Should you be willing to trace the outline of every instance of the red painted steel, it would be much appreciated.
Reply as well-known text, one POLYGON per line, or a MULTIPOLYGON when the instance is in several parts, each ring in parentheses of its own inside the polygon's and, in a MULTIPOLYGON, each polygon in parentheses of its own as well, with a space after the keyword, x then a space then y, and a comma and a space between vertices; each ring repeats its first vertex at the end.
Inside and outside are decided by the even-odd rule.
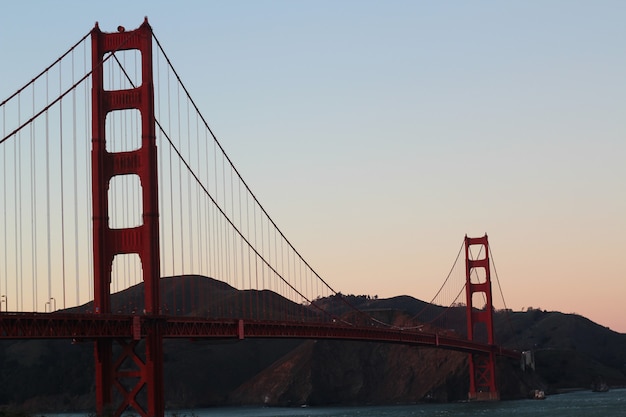
POLYGON ((353 340, 426 346, 471 353, 492 354, 519 359, 521 353, 491 344, 487 344, 456 337, 410 329, 366 326, 362 327, 341 325, 336 323, 251 321, 239 319, 227 319, 223 320, 194 318, 158 316, 144 316, 46 313, 12 313, 0 315, 0 339, 21 339, 25 338, 86 340, 93 339, 132 339, 139 332, 142 339, 146 336, 150 328, 159 327, 164 338, 210 339, 277 338, 353 340))
MULTIPOLYGON (((102 33, 97 24, 91 32, 92 46, 92 159, 94 266, 94 313, 99 315, 111 313, 110 299, 111 270, 115 255, 137 253, 141 261, 145 286, 145 315, 159 314, 159 280, 160 276, 158 210, 157 154, 155 136, 154 100, 152 66, 152 30, 146 19, 138 29, 126 32, 120 26, 119 33, 102 33), (135 174, 140 178, 143 206, 142 225, 132 228, 113 229, 109 228, 108 197, 109 183, 113 176, 135 174), (134 49, 141 52, 142 84, 134 89, 106 91, 103 84, 103 59, 105 54, 134 49), (131 151, 114 153, 106 151, 106 116, 110 111, 136 109, 141 113, 141 148, 131 151)), ((119 361, 113 362, 112 340, 99 338, 95 343, 97 414, 102 415, 106 409, 112 407, 112 392, 115 387, 122 395, 123 401, 114 412, 118 417, 130 406, 145 417, 164 416, 162 367, 163 363, 161 326, 149 324, 143 337, 145 341, 145 361, 137 361, 138 356, 125 353, 121 361, 136 362, 139 380, 130 392, 126 390, 120 380, 137 379, 136 375, 120 371, 119 361), (145 387, 147 394, 147 410, 137 402, 137 394, 145 387)), ((124 344, 124 351, 137 348, 138 343, 124 344)))
MULTIPOLYGON (((466 293, 467 337, 470 342, 476 341, 475 325, 481 323, 485 324, 488 346, 495 346, 493 319, 493 308, 491 288, 489 253, 488 237, 486 235, 478 238, 465 237, 466 273, 466 293), (484 295, 485 304, 483 308, 477 310, 473 305, 473 296, 476 292, 484 295), (475 245, 481 246, 478 256, 484 253, 484 257, 471 260, 470 247, 475 245), (478 278, 477 282, 472 282, 472 273, 478 278)), ((469 357, 469 369, 470 377, 469 400, 499 400, 499 394, 496 386, 495 375, 495 353, 491 351, 486 353, 482 352, 470 352, 469 357)))

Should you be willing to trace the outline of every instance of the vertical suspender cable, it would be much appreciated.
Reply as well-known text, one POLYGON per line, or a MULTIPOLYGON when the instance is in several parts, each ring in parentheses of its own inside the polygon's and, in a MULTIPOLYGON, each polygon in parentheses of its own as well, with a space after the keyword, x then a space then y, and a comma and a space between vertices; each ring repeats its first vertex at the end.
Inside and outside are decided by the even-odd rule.
MULTIPOLYGON (((165 254, 166 250, 166 243, 165 236, 166 232, 165 225, 165 203, 167 200, 164 192, 159 192, 159 212, 161 213, 159 217, 160 227, 160 235, 161 243, 160 248, 162 252, 160 256, 161 267, 160 268, 162 276, 167 275, 165 266, 166 258, 165 254)), ((162 101, 160 67, 161 55, 157 53, 156 62, 156 90, 158 100, 155 100, 157 116, 158 121, 162 121, 161 113, 162 101)), ((162 139, 163 134, 160 128, 156 132, 159 140, 157 146, 158 152, 159 180, 159 184, 165 185, 164 170, 164 159, 163 155, 164 149, 164 145, 161 139, 162 139)), ((171 306, 167 299, 161 301, 164 305, 163 311, 168 314, 171 306)), ((171 279, 166 281, 171 286, 171 279)), ((168 294, 172 294, 171 290, 168 294)))
MULTIPOLYGON (((171 248, 172 262, 172 275, 176 274, 175 252, 174 248, 175 244, 174 225, 174 204, 173 181, 172 153, 170 149, 169 154, 169 165, 168 169, 169 173, 169 188, 171 195, 169 199, 170 201, 170 216, 171 248)), ((171 88, 170 79, 170 73, 168 69, 167 78, 167 96, 168 118, 168 130, 172 133, 171 100, 170 92, 171 88)), ((177 314, 177 296, 176 291, 172 291, 172 304, 172 310, 174 314, 177 314)), ((174 284, 172 281, 172 287, 174 284)))
MULTIPOLYGON (((302 271, 302 262, 298 261, 299 269, 299 280, 300 284, 299 285, 302 290, 305 294, 306 296, 310 298, 310 295, 307 294, 305 285, 307 285, 303 282, 302 271)), ((294 254, 294 261, 297 261, 297 257, 295 253, 294 254)), ((306 300, 302 300, 303 304, 306 300)))
MULTIPOLYGON (((78 188, 77 179, 78 175, 77 168, 77 127, 76 118, 77 114, 76 99, 76 89, 74 89, 72 93, 72 120, 73 160, 73 184, 74 208, 74 239, 75 273, 75 291, 76 299, 75 304, 80 305, 79 257, 78 228, 78 188)), ((75 81, 75 70, 74 51, 72 51, 71 60, 72 69, 71 73, 72 85, 75 81)))
POLYGON ((315 294, 313 291, 313 272, 310 268, 306 268, 304 272, 305 276, 304 278, 307 280, 307 286, 309 289, 309 299, 312 300, 309 310, 309 318, 313 319, 312 318, 316 315, 313 312, 313 305, 312 305, 315 301, 315 294), (307 273, 308 270, 308 278, 306 277, 307 273))
MULTIPOLYGON (((262 280, 260 290, 262 295, 261 299, 262 305, 262 309, 263 317, 260 318, 265 320, 266 304, 266 298, 265 294, 267 294, 263 291, 265 288, 265 270, 266 266, 263 262, 261 265, 262 269, 261 270, 261 278, 262 280)), ((261 253, 264 258, 265 256, 265 247, 264 232, 263 215, 261 212, 260 225, 260 230, 261 234, 260 238, 261 244, 261 253)))
MULTIPOLYGON (((236 237, 236 232, 235 228, 231 226, 231 232, 228 234, 230 242, 232 235, 232 265, 233 287, 237 288, 237 282, 238 284, 237 275, 237 260, 236 237)), ((231 169, 230 174, 230 186, 231 208, 231 217, 233 222, 235 222, 234 195, 234 191, 232 171, 231 169)))
MULTIPOLYGON (((287 278, 293 281, 293 277, 294 277, 291 273, 291 262, 289 254, 289 252, 287 252, 287 278)), ((285 298, 289 299, 290 301, 293 295, 290 288, 288 287, 283 283, 283 287, 285 290, 287 294, 285 294, 285 298)), ((280 243, 280 253, 281 259, 283 256, 284 246, 284 242, 281 238, 280 243)), ((288 312, 286 308, 285 310, 285 314, 289 313, 288 312)), ((291 303, 287 303, 287 307, 289 307, 291 303)), ((287 316, 284 317, 287 318, 287 316)))
MULTIPOLYGON (((194 246, 193 219, 192 185, 190 179, 186 181, 188 185, 188 220, 189 239, 190 269, 190 273, 194 274, 194 246)), ((191 127, 189 115, 189 101, 187 98, 186 103, 187 134, 186 132, 188 146, 187 144, 188 159, 190 162, 192 153, 191 148, 191 127)), ((197 293, 198 280, 192 280, 192 287, 189 292, 191 296, 190 304, 191 304, 190 308, 194 310, 196 306, 195 300, 195 296, 197 293)))
MULTIPOLYGON (((245 276, 244 253, 244 245, 242 240, 240 240, 240 245, 239 249, 240 253, 240 265, 241 285, 240 289, 241 301, 241 317, 245 317, 245 300, 244 296, 245 284, 245 276)), ((243 230, 242 208, 241 191, 241 184, 239 180, 238 185, 238 190, 239 222, 239 229, 243 230)))
MULTIPOLYGON (((7 250, 7 207, 6 194, 7 184, 6 177, 7 179, 6 148, 4 145, 2 148, 3 160, 3 205, 3 241, 4 239, 3 252, 4 278, 0 285, 4 284, 3 293, 5 305, 5 311, 9 310, 7 297, 8 295, 8 273, 7 250)), ((6 110, 5 106, 2 106, 3 132, 3 137, 6 137, 6 110)), ((35 310, 34 306, 32 310, 35 310)))
MULTIPOLYGON (((294 288, 295 287, 299 288, 302 293, 305 294, 304 288, 301 286, 301 282, 299 273, 301 272, 299 265, 294 254, 289 250, 289 257, 293 256, 293 263, 292 261, 293 269, 293 274, 292 276, 294 288)), ((293 319, 300 317, 302 312, 299 307, 304 300, 300 298, 298 298, 298 294, 292 291, 291 292, 294 302, 292 309, 293 319)))
POLYGON ((25 308, 24 303, 24 258, 24 241, 23 226, 24 228, 23 209, 22 205, 23 203, 23 196, 22 192, 24 188, 22 178, 22 149, 21 130, 19 136, 20 137, 19 144, 19 185, 20 183, 19 192, 19 225, 20 223, 19 232, 19 238, 20 244, 19 248, 20 256, 20 301, 23 309, 25 308))
MULTIPOLYGON (((285 297, 286 297, 284 290, 285 286, 284 285, 284 281, 280 282, 276 276, 276 288, 275 292, 285 297)), ((277 237, 276 228, 274 228, 274 244, 276 256, 276 260, 275 261, 276 265, 276 269, 278 269, 278 263, 279 261, 278 256, 278 252, 277 237)), ((284 258, 282 251, 282 246, 281 244, 280 263, 281 263, 280 268, 280 274, 284 277, 288 277, 288 275, 285 275, 284 258)), ((280 305, 278 308, 279 314, 286 306, 280 305)), ((281 301, 280 299, 277 300, 281 301)))
MULTIPOLYGON (((206 221, 206 240, 205 244, 206 248, 207 264, 207 276, 213 278, 212 269, 213 265, 212 254, 213 246, 210 239, 211 237, 211 218, 212 220, 210 202, 205 199, 206 209, 205 211, 207 216, 206 221)), ((206 183, 208 189, 210 182, 210 170, 208 165, 209 157, 209 144, 208 140, 205 140, 206 146, 206 159, 207 163, 206 172, 206 183)), ((208 306, 209 297, 209 289, 207 285, 204 296, 203 305, 208 306)), ((207 133, 205 130, 205 138, 207 137, 207 133)), ((207 308, 208 313, 208 307, 207 308)))
MULTIPOLYGON (((248 257, 247 261, 248 269, 248 287, 250 291, 248 293, 249 300, 248 301, 248 314, 252 316, 252 275, 251 254, 251 250, 248 245, 248 257)), ((249 194, 246 194, 246 218, 247 232, 247 236, 250 237, 250 223, 249 200, 249 194)))
MULTIPOLYGON (((281 238, 280 245, 281 271, 281 275, 289 280, 289 267, 285 272, 285 266, 283 242, 281 238)), ((289 297, 286 285, 285 285, 284 281, 277 281, 279 287, 276 292, 280 291, 280 293, 286 299, 282 302, 288 302, 289 297)), ((274 229, 275 245, 277 237, 276 229, 274 229)), ((286 315, 288 304, 284 306, 284 312, 286 315)))
MULTIPOLYGON (((256 319, 260 319, 260 314, 259 310, 260 306, 259 297, 259 284, 258 263, 259 261, 258 256, 254 255, 255 263, 255 283, 256 305, 256 319)), ((257 237, 257 233, 258 229, 257 224, 256 207, 256 203, 253 202, 253 211, 254 225, 253 223, 254 231, 254 247, 258 249, 257 237)))
MULTIPOLYGON (((230 272, 229 255, 228 236, 228 232, 227 230, 228 226, 224 216, 220 216, 222 227, 220 232, 222 241, 223 271, 223 280, 224 278, 229 285, 230 283, 230 272)), ((221 162, 222 160, 222 170, 221 174, 222 184, 222 205, 224 212, 227 210, 226 179, 226 173, 224 156, 222 155, 221 162)))
MULTIPOLYGON (((182 306, 181 308, 184 315, 186 311, 186 292, 185 265, 185 261, 184 257, 185 253, 184 236, 184 223, 182 193, 183 193, 182 186, 182 162, 177 158, 178 166, 178 191, 180 195, 178 199, 178 211, 177 215, 180 221, 180 246, 181 260, 182 288, 182 306)), ((177 117, 178 135, 179 147, 182 142, 181 125, 181 116, 180 93, 180 83, 177 86, 177 117)))
MULTIPOLYGON (((207 220, 206 227, 206 244, 208 256, 207 267, 208 276, 215 279, 215 247, 213 239, 214 235, 215 235, 213 219, 213 207, 210 201, 207 198, 206 203, 207 220)), ((207 188, 210 188, 211 184, 211 170, 209 161, 211 160, 210 155, 211 152, 208 139, 206 141, 206 163, 207 167, 206 172, 206 180, 207 188)), ((206 292, 206 303, 210 300, 211 291, 209 286, 207 286, 206 292)), ((208 134, 205 130, 205 137, 206 139, 208 134)))
POLYGON ((302 308, 303 314, 303 320, 306 320, 308 317, 308 313, 306 309, 310 303, 309 304, 308 300, 312 300, 311 294, 307 292, 306 273, 307 269, 302 261, 298 259, 297 255, 294 251, 294 258, 298 261, 300 270, 299 274, 300 276, 301 287, 304 294, 305 294, 306 298, 302 300, 302 306, 306 308, 302 308))
MULTIPOLYGON (((37 219, 36 210, 37 206, 36 199, 37 197, 36 166, 35 125, 33 121, 30 127, 30 137, 31 155, 30 159, 31 163, 31 182, 30 180, 31 197, 30 218, 32 219, 31 226, 32 227, 31 234, 32 262, 32 275, 31 279, 32 291, 31 297, 32 307, 32 311, 36 311, 37 301, 37 258, 37 219)), ((35 84, 33 84, 32 93, 32 101, 31 105, 33 114, 35 114, 35 84)))
MULTIPOLYGON (((225 218, 222 218, 223 231, 222 236, 223 241, 224 267, 224 274, 226 278, 226 283, 231 284, 230 277, 231 279, 230 270, 230 248, 228 244, 228 226, 225 218)), ((226 179, 225 159, 222 154, 222 183, 223 199, 222 203, 225 211, 227 210, 226 179)))
MULTIPOLYGON (((196 197, 197 225, 196 229, 198 234, 198 255, 199 271, 199 275, 204 275, 205 273, 204 269, 203 238, 203 219, 201 205, 201 197, 198 192, 198 194, 196 197)), ((195 128, 196 136, 196 164, 198 168, 199 174, 201 165, 200 156, 201 151, 200 144, 199 118, 197 112, 195 116, 196 124, 195 128)))
MULTIPOLYGON (((46 170, 46 198, 47 220, 46 224, 47 230, 47 267, 48 289, 48 300, 52 299, 51 290, 52 283, 51 280, 51 252, 50 219, 50 173, 49 160, 50 156, 49 149, 49 113, 46 109, 45 116, 45 128, 46 170)), ((49 102, 49 77, 47 72, 46 75, 46 102, 49 102)))
MULTIPOLYGON (((292 285, 299 288, 302 293, 305 290, 300 286, 297 278, 298 276, 296 272, 296 264, 295 257, 292 262, 291 255, 292 257, 292 252, 287 247, 288 264, 290 269, 291 279, 292 285)), ((290 307, 291 313, 295 319, 297 316, 297 308, 296 304, 299 304, 301 300, 298 296, 291 288, 286 287, 290 294, 290 300, 292 300, 292 303, 290 303, 290 307)))
MULTIPOLYGON (((59 128, 60 160, 60 185, 61 217, 61 252, 62 274, 62 289, 63 307, 65 310, 66 304, 66 285, 65 281, 66 277, 65 262, 65 244, 64 201, 64 175, 63 152, 63 106, 62 108, 63 99, 59 103, 59 128)), ((59 95, 61 95, 63 91, 62 86, 62 73, 61 60, 59 63, 59 95)), ((52 310, 52 304, 51 306, 51 312, 52 310)))
MULTIPOLYGON (((188 211, 187 215, 189 236, 188 238, 189 250, 188 248, 190 265, 189 266, 190 272, 193 273, 194 269, 194 261, 193 228, 193 223, 192 219, 193 213, 192 194, 191 181, 187 180, 187 200, 188 211)), ((190 130, 189 107, 189 101, 186 99, 186 120, 187 124, 186 127, 187 147, 187 156, 186 160, 191 160, 191 137, 190 130)), ((186 217, 182 215, 182 210, 181 213, 181 217, 186 217)), ((182 145, 182 136, 181 138, 181 147, 182 145)))
MULTIPOLYGON (((237 288, 239 287, 239 281, 238 260, 237 239, 236 228, 232 225, 230 236, 232 236, 232 253, 233 261, 232 259, 233 271, 233 279, 234 287, 237 288)), ((236 221, 235 214, 234 181, 232 170, 230 172, 230 182, 231 204, 231 214, 233 223, 237 222, 236 221)))
MULTIPOLYGON (((227 235, 229 243, 229 256, 232 258, 228 268, 232 268, 231 272, 232 278, 232 285, 234 288, 238 288, 238 256, 236 240, 236 227, 231 224, 230 229, 227 235)), ((236 222, 235 216, 234 199, 234 186, 233 181, 232 172, 231 170, 230 181, 231 212, 231 218, 233 223, 236 222)), ((234 300, 236 301, 236 297, 234 300)))
MULTIPOLYGON (((22 285, 21 272, 22 274, 21 253, 21 243, 19 238, 21 234, 21 210, 19 206, 21 205, 21 186, 20 181, 21 170, 20 166, 21 154, 21 130, 14 142, 14 182, 15 186, 14 191, 14 198, 15 220, 14 228, 15 232, 15 253, 16 269, 15 273, 16 285, 16 299, 19 312, 23 308, 22 299, 22 293, 20 289, 22 285)), ((21 123, 21 92, 18 96, 18 119, 21 123)))
MULTIPOLYGON (((270 226, 269 222, 267 222, 267 228, 264 226, 264 236, 266 236, 266 239, 263 244, 267 246, 266 247, 267 255, 263 256, 267 260, 267 264, 263 266, 267 274, 266 279, 262 288, 264 292, 267 304, 266 305, 266 313, 269 319, 272 319, 273 303, 273 298, 270 293, 272 289, 273 272, 269 266, 272 265, 272 250, 271 239, 270 226)), ((263 221, 267 221, 265 217, 263 221)))
MULTIPOLYGON (((215 260, 216 266, 214 278, 224 280, 224 277, 222 265, 222 254, 223 246, 221 234, 221 225, 219 213, 214 208, 214 226, 213 237, 215 252, 215 260)), ((218 160, 216 147, 214 143, 214 178, 216 202, 218 206, 220 195, 219 188, 218 165, 218 160)))
MULTIPOLYGON (((213 278, 219 279, 223 279, 222 268, 222 262, 221 251, 222 247, 221 236, 221 231, 218 216, 216 212, 213 217, 214 221, 213 238, 213 246, 215 249, 215 275, 213 278)), ((217 146, 214 141, 214 151, 213 155, 214 163, 214 178, 215 192, 216 200, 219 201, 218 177, 217 146)))
MULTIPOLYGON (((164 233, 165 229, 164 220, 165 216, 162 215, 164 212, 164 202, 166 201, 162 191, 159 195, 159 212, 162 214, 159 218, 160 234, 161 243, 160 247, 162 252, 160 259, 161 266, 160 268, 162 275, 166 275, 165 260, 165 244, 164 233)), ((159 122, 162 120, 161 115, 161 89, 160 66, 160 54, 157 54, 156 60, 156 94, 155 107, 156 117, 159 122)), ((158 173, 159 177, 159 184, 164 184, 163 171, 163 145, 160 140, 162 136, 162 131, 158 128, 156 132, 158 141, 157 145, 158 153, 158 163, 159 169, 158 173)))
MULTIPOLYGON (((90 89, 86 87, 84 90, 84 138, 88 141, 84 151, 85 171, 87 174, 91 174, 91 160, 90 156, 91 148, 91 139, 90 125, 91 103, 89 93, 90 89)), ((91 299, 94 293, 93 282, 94 284, 93 257, 93 227, 87 227, 87 232, 88 236, 87 243, 87 254, 91 261, 87 263, 88 278, 87 276, 89 300, 91 299)), ((83 42, 83 72, 88 73, 87 55, 87 42, 83 42)), ((85 180, 85 196, 92 196, 92 184, 90 180, 85 180)), ((92 203, 92 198, 87 198, 88 213, 90 218, 93 211, 92 203)), ((90 179, 92 175, 87 175, 90 179)))

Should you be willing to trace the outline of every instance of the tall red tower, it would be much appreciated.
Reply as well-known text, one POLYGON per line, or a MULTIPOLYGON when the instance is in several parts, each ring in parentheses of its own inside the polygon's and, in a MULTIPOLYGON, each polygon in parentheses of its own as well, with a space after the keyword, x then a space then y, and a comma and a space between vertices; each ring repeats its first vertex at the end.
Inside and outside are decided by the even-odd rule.
POLYGON ((162 331, 159 324, 159 280, 160 276, 159 245, 157 151, 155 137, 154 93, 152 63, 152 30, 146 19, 138 29, 126 32, 121 26, 117 33, 102 33, 97 24, 91 32, 92 48, 92 162, 94 266, 94 314, 111 315, 110 291, 112 266, 115 255, 138 254, 143 272, 145 298, 143 328, 139 328, 140 318, 135 316, 135 340, 118 340, 122 351, 114 360, 112 339, 97 339, 95 343, 96 396, 97 414, 112 413, 117 417, 130 407, 144 417, 164 416, 163 389, 163 373, 162 331), (109 207, 108 190, 113 176, 136 174, 140 179, 143 209, 142 224, 136 227, 112 229, 109 224, 109 207), (103 55, 125 50, 138 50, 141 56, 142 85, 124 90, 104 90, 103 55), (141 144, 138 149, 122 152, 108 152, 106 146, 106 117, 109 112, 137 109, 141 116, 141 144))
MULTIPOLYGON (((477 333, 476 324, 483 324, 486 332, 486 342, 490 345, 494 345, 495 341, 494 337, 492 291, 490 275, 490 267, 488 237, 487 235, 477 238, 465 237, 466 273, 466 294, 467 336, 470 341, 476 340, 477 333), (482 294, 481 300, 485 305, 479 309, 473 307, 474 294, 482 294), (485 256, 475 259, 471 258, 470 246, 480 246, 477 256, 485 256)), ((492 352, 488 354, 469 354, 469 369, 470 377, 469 400, 499 400, 499 394, 496 387, 495 376, 495 354, 492 352)))

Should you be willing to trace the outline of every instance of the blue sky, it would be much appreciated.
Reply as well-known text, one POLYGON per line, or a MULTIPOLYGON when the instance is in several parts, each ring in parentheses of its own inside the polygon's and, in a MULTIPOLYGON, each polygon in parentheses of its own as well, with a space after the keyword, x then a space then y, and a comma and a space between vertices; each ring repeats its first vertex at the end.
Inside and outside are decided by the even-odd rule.
POLYGON ((212 128, 249 185, 290 240, 324 278, 344 293, 369 293, 384 297, 403 294, 429 300, 446 276, 465 233, 474 236, 488 233, 508 306, 517 309, 530 306, 582 314, 613 329, 626 333, 626 215, 626 128, 623 120, 626 109, 626 3, 619 1, 477 1, 473 2, 367 1, 135 1, 131 2, 25 1, 5 4, 0 19, 0 49, 3 59, 0 95, 3 99, 36 74, 98 23, 103 31, 115 31, 118 25, 136 28, 147 15, 153 29, 212 128))

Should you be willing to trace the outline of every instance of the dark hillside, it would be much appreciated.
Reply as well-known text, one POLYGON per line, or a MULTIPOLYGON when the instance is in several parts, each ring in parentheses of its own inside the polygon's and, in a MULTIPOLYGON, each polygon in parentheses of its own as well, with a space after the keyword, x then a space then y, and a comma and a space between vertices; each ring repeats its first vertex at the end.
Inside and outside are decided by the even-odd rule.
POLYGON ((521 350, 534 350, 537 363, 537 373, 542 375, 552 389, 574 388, 578 387, 589 388, 593 381, 599 378, 614 386, 626 384, 626 334, 620 334, 578 315, 538 310, 528 310, 530 311, 509 313, 509 324, 501 320, 495 332, 509 345, 521 350))
MULTIPOLYGON (((165 340, 165 382, 167 406, 176 408, 232 404, 270 404, 289 405, 312 404, 367 404, 406 403, 424 400, 448 401, 465 399, 467 394, 467 355, 454 352, 394 345, 359 342, 277 340, 247 340, 230 342, 165 340)), ((554 390, 577 387, 589 387, 598 376, 611 385, 626 385, 626 335, 616 333, 577 315, 532 310, 525 312, 497 312, 495 318, 497 342, 508 347, 535 350, 537 373, 522 372, 516 361, 500 360, 498 366, 498 381, 503 399, 518 397, 535 388, 554 390)), ((18 405, 38 411, 94 410, 93 344, 89 343, 73 344, 69 341, 18 341, 0 341, 0 405, 18 405)), ((180 314, 217 314, 223 317, 240 317, 245 309, 262 310, 267 318, 283 318, 311 311, 308 307, 294 304, 283 310, 271 310, 266 307, 285 305, 279 295, 267 292, 263 298, 255 291, 239 291, 228 285, 206 277, 189 276, 182 279, 164 278, 161 283, 162 297, 168 308, 180 314), (258 304, 261 299, 275 299, 266 306, 258 304)), ((382 321, 403 327, 422 325, 426 332, 433 330, 426 317, 447 331, 465 335, 465 309, 461 306, 454 308, 445 323, 440 321, 441 308, 407 296, 379 299, 366 296, 347 296, 347 301, 332 297, 314 301, 340 315, 362 318, 350 305, 357 307, 382 321)), ((141 311, 142 284, 112 295, 113 310, 122 312, 141 311)), ((89 311, 92 307, 86 304, 71 311, 89 311)))
MULTIPOLYGON (((593 381, 599 378, 604 380, 611 385, 626 385, 626 334, 620 334, 578 315, 544 311, 539 309, 530 309, 524 312, 498 311, 494 313, 494 323, 497 343, 515 350, 531 350, 535 352, 537 363, 537 374, 549 382, 548 388, 553 389, 584 387, 589 387, 593 381)), ((400 311, 411 317, 423 322, 431 322, 439 328, 453 331, 460 335, 466 335, 465 306, 453 308, 446 312, 444 320, 441 316, 444 307, 431 305, 407 296, 400 296, 387 299, 378 299, 361 296, 346 296, 349 302, 366 311, 400 311)), ((325 302, 335 304, 337 311, 347 311, 346 306, 332 298, 325 302)))

